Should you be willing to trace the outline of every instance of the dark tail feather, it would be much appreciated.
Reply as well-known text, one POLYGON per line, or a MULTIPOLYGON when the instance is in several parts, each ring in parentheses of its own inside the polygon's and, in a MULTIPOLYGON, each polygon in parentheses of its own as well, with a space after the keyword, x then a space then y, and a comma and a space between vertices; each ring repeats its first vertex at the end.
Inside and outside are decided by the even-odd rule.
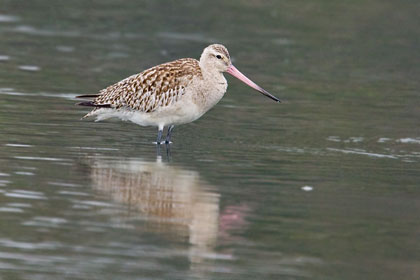
POLYGON ((86 95, 81 95, 75 97, 77 98, 95 98, 99 96, 99 94, 88 94, 86 95))
POLYGON ((84 106, 100 108, 111 108, 111 105, 109 104, 96 104, 92 102, 94 101, 83 101, 85 102, 80 102, 75 105, 84 106))

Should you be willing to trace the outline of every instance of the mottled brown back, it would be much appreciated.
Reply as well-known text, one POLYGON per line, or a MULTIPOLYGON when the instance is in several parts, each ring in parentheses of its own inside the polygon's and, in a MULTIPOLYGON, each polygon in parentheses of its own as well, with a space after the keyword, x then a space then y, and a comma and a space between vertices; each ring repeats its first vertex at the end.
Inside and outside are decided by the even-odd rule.
POLYGON ((143 112, 154 112, 157 108, 168 106, 181 98, 185 93, 185 88, 192 80, 194 76, 202 76, 198 61, 190 57, 181 59, 155 66, 140 73, 127 78, 100 91, 98 97, 94 99, 92 103, 99 106, 110 105, 111 108, 120 108, 124 107, 143 112))

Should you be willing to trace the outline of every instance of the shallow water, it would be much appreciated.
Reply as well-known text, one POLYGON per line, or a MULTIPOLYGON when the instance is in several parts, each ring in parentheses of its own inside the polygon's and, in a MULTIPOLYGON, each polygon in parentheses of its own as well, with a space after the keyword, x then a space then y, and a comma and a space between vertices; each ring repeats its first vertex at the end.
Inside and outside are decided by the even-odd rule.
POLYGON ((95 1, 3 1, 0 15, 0 279, 420 279, 419 233, 420 187, 419 74, 420 5, 413 1, 355 1, 343 4, 339 1, 294 2, 246 1, 137 2, 95 1), (152 143, 156 135, 156 128, 141 128, 129 123, 79 121, 86 109, 74 106, 76 95, 95 92, 111 83, 158 63, 186 56, 198 58, 203 48, 212 41, 226 44, 237 67, 262 86, 283 100, 285 104, 276 104, 229 77, 229 92, 216 107, 195 123, 175 128, 170 154, 163 148, 159 157, 152 143))

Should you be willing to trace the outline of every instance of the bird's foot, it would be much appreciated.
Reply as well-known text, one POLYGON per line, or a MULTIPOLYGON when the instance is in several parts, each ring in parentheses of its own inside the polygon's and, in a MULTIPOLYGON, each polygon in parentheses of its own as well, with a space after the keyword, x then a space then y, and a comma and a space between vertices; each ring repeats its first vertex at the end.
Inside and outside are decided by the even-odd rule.
POLYGON ((156 145, 161 145, 166 144, 166 145, 174 143, 171 141, 163 141, 159 142, 153 141, 155 142, 151 142, 156 145))

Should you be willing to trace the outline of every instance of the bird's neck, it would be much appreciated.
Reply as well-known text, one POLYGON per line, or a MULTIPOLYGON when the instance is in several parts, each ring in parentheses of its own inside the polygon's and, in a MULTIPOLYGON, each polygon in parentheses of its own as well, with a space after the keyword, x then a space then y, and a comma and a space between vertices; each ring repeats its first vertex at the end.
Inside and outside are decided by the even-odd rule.
POLYGON ((204 80, 213 81, 224 81, 225 79, 222 72, 221 72, 213 67, 206 67, 206 65, 201 65, 200 63, 200 66, 203 77, 204 80))
POLYGON ((215 69, 211 68, 212 69, 202 69, 203 81, 205 84, 214 89, 214 91, 224 94, 226 90, 227 84, 227 82, 222 72, 219 71, 215 69))
POLYGON ((227 87, 227 82, 222 72, 219 71, 211 67, 207 68, 203 67, 205 68, 201 68, 202 72, 202 79, 200 83, 200 89, 201 94, 197 95, 198 98, 202 104, 203 114, 207 111, 217 103, 223 96, 226 91, 227 87))

